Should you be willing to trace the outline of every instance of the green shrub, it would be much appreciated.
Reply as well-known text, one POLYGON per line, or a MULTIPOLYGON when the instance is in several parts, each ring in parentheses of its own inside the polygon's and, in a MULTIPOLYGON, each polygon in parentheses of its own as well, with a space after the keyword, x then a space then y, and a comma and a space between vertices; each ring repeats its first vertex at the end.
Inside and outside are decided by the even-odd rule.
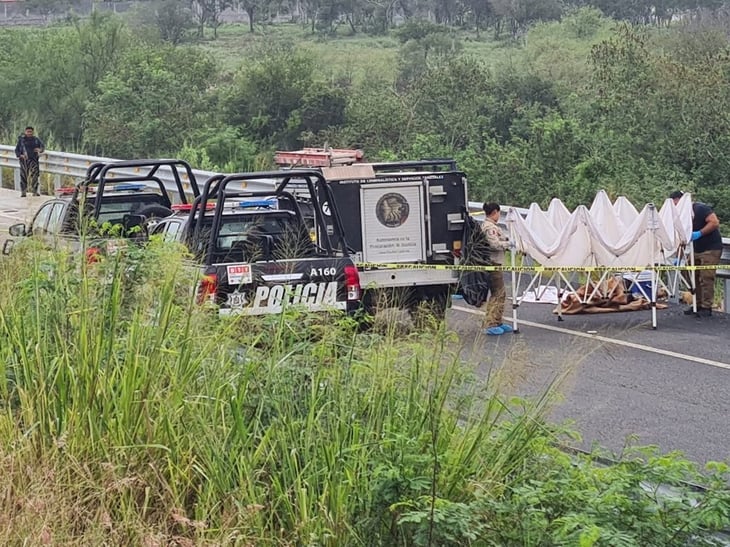
POLYGON ((458 339, 444 328, 403 336, 358 333, 357 323, 341 315, 304 314, 294 309, 269 317, 219 317, 193 303, 197 271, 178 250, 155 241, 145 251, 131 248, 88 265, 85 257, 46 251, 33 244, 17 245, 12 257, 0 260, 0 455, 4 471, 0 478, 0 543, 76 544, 437 545, 651 545, 711 545, 711 532, 730 524, 727 465, 715 464, 702 472, 678 456, 645 451, 612 467, 597 466, 593 456, 572 459, 553 445, 571 433, 544 423, 557 391, 553 387, 534 401, 508 398, 505 386, 521 375, 519 359, 494 364, 487 380, 461 359, 458 339), (701 498, 681 485, 687 478, 711 489, 701 498), (659 484, 674 486, 668 497, 656 488, 659 484))

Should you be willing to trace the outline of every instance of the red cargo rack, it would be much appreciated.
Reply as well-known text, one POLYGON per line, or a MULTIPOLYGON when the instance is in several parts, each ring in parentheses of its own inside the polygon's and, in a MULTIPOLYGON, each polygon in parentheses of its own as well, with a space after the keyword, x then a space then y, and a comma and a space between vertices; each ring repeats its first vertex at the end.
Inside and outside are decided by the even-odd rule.
POLYGON ((363 161, 364 154, 362 150, 356 149, 307 148, 295 151, 277 151, 274 158, 276 165, 282 166, 330 167, 336 165, 347 165, 363 161))

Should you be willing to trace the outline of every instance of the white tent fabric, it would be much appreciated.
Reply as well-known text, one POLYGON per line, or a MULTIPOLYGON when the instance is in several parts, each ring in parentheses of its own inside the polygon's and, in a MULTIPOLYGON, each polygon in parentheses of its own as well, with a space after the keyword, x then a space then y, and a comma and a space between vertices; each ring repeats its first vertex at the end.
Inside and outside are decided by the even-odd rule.
POLYGON ((613 204, 605 191, 599 191, 590 208, 580 205, 571 213, 560 200, 553 199, 547 211, 541 210, 537 204, 532 204, 524 218, 514 209, 509 210, 505 221, 510 228, 517 251, 529 256, 542 265, 548 267, 578 267, 597 266, 621 268, 632 267, 644 267, 663 262, 676 253, 680 245, 690 242, 692 229, 692 203, 690 194, 684 194, 675 207, 672 199, 667 199, 659 210, 652 204, 647 204, 639 212, 625 197, 619 197, 613 204))

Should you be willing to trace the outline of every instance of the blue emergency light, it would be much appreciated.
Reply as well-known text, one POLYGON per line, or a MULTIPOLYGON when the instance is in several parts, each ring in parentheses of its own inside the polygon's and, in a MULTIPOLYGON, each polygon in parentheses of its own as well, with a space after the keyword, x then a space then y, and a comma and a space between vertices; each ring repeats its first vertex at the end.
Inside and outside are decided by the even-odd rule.
POLYGON ((276 208, 278 204, 276 199, 261 199, 257 200, 251 199, 253 200, 241 201, 238 203, 238 207, 245 208, 276 208))
POLYGON ((112 191, 139 191, 145 189, 146 185, 142 183, 121 183, 119 184, 113 184, 108 187, 107 190, 112 191))

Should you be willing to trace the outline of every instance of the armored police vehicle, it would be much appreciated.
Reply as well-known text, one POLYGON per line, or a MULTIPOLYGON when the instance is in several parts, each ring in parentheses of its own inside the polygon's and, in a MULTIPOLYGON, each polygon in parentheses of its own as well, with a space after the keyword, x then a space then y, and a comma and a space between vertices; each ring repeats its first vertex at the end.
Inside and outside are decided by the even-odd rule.
POLYGON ((253 315, 279 313, 292 306, 312 311, 341 311, 352 313, 359 309, 361 296, 358 270, 350 256, 343 237, 341 223, 336 211, 329 211, 329 225, 325 225, 325 216, 322 212, 321 202, 332 199, 321 173, 314 171, 296 171, 252 173, 214 176, 206 182, 200 196, 190 205, 173 206, 175 214, 159 221, 150 231, 150 236, 159 235, 165 239, 184 243, 193 254, 201 269, 202 279, 199 289, 199 301, 213 304, 223 315, 231 313, 253 315), (312 199, 308 201, 315 225, 322 235, 315 242, 300 207, 300 200, 292 191, 303 187, 312 199), (262 186, 269 182, 273 190, 248 192, 245 187, 252 181, 262 186))
MULTIPOLYGON (((335 150, 305 149, 297 152, 277 152, 276 162, 282 165, 317 165, 327 182, 325 193, 319 195, 326 212, 338 209, 349 251, 359 266, 361 286, 366 290, 365 303, 368 307, 390 305, 413 309, 423 303, 427 304, 436 315, 442 316, 459 281, 458 273, 446 267, 458 264, 461 253, 465 218, 468 213, 467 178, 452 159, 375 163, 363 163, 360 151, 335 150)), ((317 239, 333 230, 334 218, 329 217, 324 227, 317 227, 317 239)))

